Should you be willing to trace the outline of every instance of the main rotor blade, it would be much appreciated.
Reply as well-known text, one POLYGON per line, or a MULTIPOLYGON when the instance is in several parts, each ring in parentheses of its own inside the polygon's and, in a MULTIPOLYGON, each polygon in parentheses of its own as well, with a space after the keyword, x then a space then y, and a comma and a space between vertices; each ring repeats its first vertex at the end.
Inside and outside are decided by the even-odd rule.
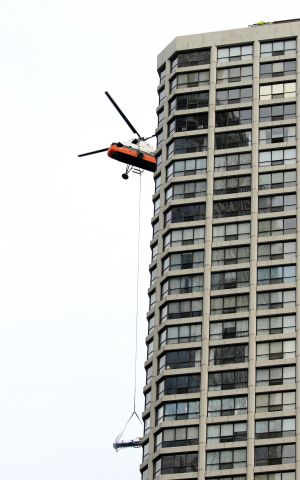
POLYGON ((107 91, 105 93, 111 102, 123 119, 127 124, 132 131, 133 133, 137 134, 140 139, 142 138, 140 135, 125 115, 120 108, 113 99, 107 91))
POLYGON ((79 154, 78 157, 81 157, 94 154, 104 152, 108 150, 110 148, 106 148, 102 149, 94 151, 88 152, 83 154, 79 154))

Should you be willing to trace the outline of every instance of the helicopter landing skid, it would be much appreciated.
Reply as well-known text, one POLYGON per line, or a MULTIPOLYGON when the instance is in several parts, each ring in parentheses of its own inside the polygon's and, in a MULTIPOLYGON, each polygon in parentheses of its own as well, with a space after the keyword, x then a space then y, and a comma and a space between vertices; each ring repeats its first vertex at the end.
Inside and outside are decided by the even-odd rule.
POLYGON ((140 175, 143 173, 143 169, 138 168, 128 164, 126 167, 126 169, 125 173, 122 174, 122 177, 124 180, 128 180, 130 171, 131 172, 140 175))

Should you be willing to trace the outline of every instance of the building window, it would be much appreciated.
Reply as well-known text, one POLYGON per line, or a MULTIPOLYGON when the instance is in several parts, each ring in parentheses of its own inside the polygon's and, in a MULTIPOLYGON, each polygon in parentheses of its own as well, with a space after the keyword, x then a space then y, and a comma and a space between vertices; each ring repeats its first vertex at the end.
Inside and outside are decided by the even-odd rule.
POLYGON ((277 341, 260 343, 257 343, 256 356, 256 361, 271 360, 291 358, 294 358, 296 354, 296 345, 295 340, 281 340, 277 341))
POLYGON ((202 267, 204 264, 204 250, 192 250, 194 251, 187 252, 173 253, 167 256, 163 261, 162 269, 165 274, 167 271, 178 270, 196 268, 202 267))
POLYGON ((159 191, 161 184, 161 175, 159 175, 154 179, 155 185, 155 193, 159 191))
MULTIPOLYGON (((295 471, 281 472, 276 472, 278 471, 270 473, 257 474, 254 476, 254 480, 296 480, 295 473, 295 471)), ((223 479, 226 480, 228 479, 223 479)))
POLYGON ((158 196, 153 202, 154 210, 153 215, 155 215, 159 212, 160 206, 160 197, 158 196))
POLYGON ((158 71, 159 78, 160 82, 165 78, 166 74, 166 67, 164 64, 158 71))
POLYGON ((296 170, 291 170, 293 171, 288 171, 268 173, 259 175, 259 190, 265 189, 284 188, 292 187, 296 185, 296 170))
POLYGON ((241 239, 250 238, 250 222, 243 222, 239 223, 230 223, 222 225, 217 225, 213 226, 213 241, 226 241, 237 240, 241 239))
POLYGON ((290 40, 278 40, 270 42, 262 42, 260 52, 261 50, 261 57, 268 56, 274 56, 290 54, 294 54, 296 51, 296 42, 295 38, 290 40))
POLYGON ((144 421, 144 435, 147 435, 149 433, 150 429, 150 416, 146 416, 148 417, 145 417, 143 421, 144 421))
POLYGON ((224 127, 244 124, 251 123, 252 119, 252 109, 230 110, 225 110, 217 111, 215 115, 216 117, 216 127, 224 127))
POLYGON ((226 345, 215 347, 210 347, 209 354, 209 365, 221 365, 235 363, 244 363, 248 361, 248 345, 243 344, 241 345, 226 345))
POLYGON ((183 375, 173 376, 167 377, 158 383, 158 399, 164 395, 172 395, 189 393, 198 392, 200 391, 200 374, 196 375, 183 375))
POLYGON ((223 339, 244 337, 248 336, 248 318, 243 320, 232 320, 216 322, 210 322, 210 340, 219 340, 223 339))
POLYGON ((291 210, 296 210, 296 194, 288 194, 284 195, 263 196, 258 199, 258 209, 259 213, 270 212, 284 211, 291 210))
POLYGON ((150 285, 153 285, 157 277, 157 268, 156 266, 150 270, 150 285))
POLYGON ((268 309, 291 308, 295 307, 296 303, 296 290, 280 290, 278 291, 269 291, 257 293, 257 309, 268 309))
POLYGON ((278 266, 266 267, 262 267, 257 269, 257 285, 264 285, 278 283, 292 283, 296 281, 296 265, 288 265, 284 266, 276 265, 278 266))
POLYGON ((164 100, 165 96, 165 89, 164 87, 158 91, 159 103, 159 104, 164 100))
POLYGON ((246 147, 251 146, 252 138, 252 134, 251 130, 247 131, 240 131, 225 133, 219 133, 215 134, 215 149, 222 149, 235 148, 246 147))
POLYGON ((151 261, 153 262, 157 256, 158 254, 158 244, 156 244, 152 246, 151 249, 151 261))
POLYGON ((152 237, 154 240, 157 236, 159 229, 159 222, 158 220, 152 223, 152 237))
POLYGON ((267 85, 261 85, 260 88, 260 100, 266 100, 282 98, 292 98, 296 96, 296 82, 287 82, 285 83, 279 83, 267 85))
POLYGON ((216 172, 223 171, 227 171, 245 169, 251 168, 251 153, 243 153, 239 154, 232 154, 219 156, 215 156, 214 163, 214 168, 216 172))
POLYGON ((164 119, 164 109, 160 110, 157 114, 158 124, 158 128, 161 125, 164 119))
POLYGON ((280 367, 258 368, 256 372, 256 387, 265 386, 281 385, 290 384, 294 384, 296 380, 296 370, 294 365, 287 365, 289 366, 280 367))
POLYGON ((189 349, 180 350, 174 351, 175 350, 165 352, 160 358, 159 356, 158 365, 158 374, 165 370, 175 369, 182 368, 193 368, 200 367, 201 350, 189 349))
POLYGON ((273 445, 255 447, 255 466, 273 465, 286 464, 292 464, 296 462, 295 453, 295 444, 273 445))
POLYGON ((196 87, 200 85, 209 83, 210 73, 209 75, 209 70, 200 71, 192 72, 177 74, 170 82, 170 93, 176 88, 178 89, 196 87))
POLYGON ((150 366, 145 369, 146 371, 146 384, 151 381, 153 372, 153 368, 151 364, 150 366))
POLYGON ((218 178, 214 180, 214 195, 220 195, 236 193, 245 192, 251 191, 251 175, 243 175, 245 176, 232 177, 218 178))
POLYGON ((221 450, 211 451, 206 452, 206 466, 207 470, 217 470, 230 469, 241 468, 246 467, 247 463, 247 452, 246 448, 242 449, 221 450))
POLYGON ((198 453, 184 453, 186 454, 165 455, 156 460, 154 466, 154 472, 157 477, 158 474, 162 475, 180 473, 197 472, 198 468, 198 453))
POLYGON ((246 415, 247 411, 248 396, 236 396, 232 397, 208 398, 208 417, 217 416, 225 416, 246 415))
POLYGON ((167 156, 169 157, 174 154, 177 155, 188 153, 191 153, 203 151, 207 151, 207 140, 208 138, 206 134, 201 136, 187 137, 177 138, 172 141, 167 147, 167 156))
POLYGON ((216 391, 241 388, 246 388, 248 385, 248 370, 234 370, 232 371, 223 371, 215 373, 208 373, 208 391, 216 391))
POLYGON ((207 166, 207 160, 206 156, 201 158, 182 160, 176 160, 171 162, 171 164, 167 167, 166 172, 167 180, 173 177, 180 176, 199 175, 206 174, 207 166))
POLYGON ((190 109, 208 107, 209 101, 209 92, 203 92, 193 93, 177 95, 173 98, 169 104, 169 111, 170 115, 174 110, 186 110, 190 109))
POLYGON ((213 214, 214 218, 237 216, 250 215, 251 213, 251 198, 241 198, 243 199, 231 200, 226 200, 218 201, 214 202, 213 207, 213 214))
POLYGON ((220 297, 211 297, 211 315, 233 313, 241 311, 247 311, 249 308, 249 294, 242 294, 238 295, 231 295, 220 297))
POLYGON ((288 217, 286 218, 278 218, 267 220, 259 220, 258 225, 258 236, 269 236, 284 235, 288 235, 296 233, 296 217, 288 217))
POLYGON ((296 407, 296 391, 286 391, 282 392, 278 391, 280 392, 257 394, 256 397, 256 413, 267 412, 272 412, 290 410, 294 410, 296 407))
POLYGON ((292 259, 296 258, 296 241, 292 241, 288 242, 278 242, 262 244, 258 244, 258 261, 263 261, 283 259, 292 259))
POLYGON ((294 416, 290 418, 279 418, 267 420, 257 420, 255 423, 255 438, 270 438, 289 437, 293 437, 296 433, 296 420, 294 416))
POLYGON ((289 142, 295 140, 296 136, 296 126, 285 126, 283 127, 277 127, 264 129, 260 129, 259 134, 260 132, 260 143, 263 144, 278 143, 285 142, 289 142))
POLYGON ((144 462, 148 458, 149 452, 149 442, 146 442, 143 446, 143 450, 142 461, 144 462))
POLYGON ((250 44, 246 44, 248 45, 236 45, 229 47, 220 47, 218 48, 218 52, 217 59, 218 57, 218 62, 227 62, 244 60, 248 59, 252 59, 253 50, 253 46, 250 44))
POLYGON ((259 114, 260 122, 269 122, 273 121, 294 119, 296 116, 296 106, 295 102, 290 104, 276 105, 264 107, 260 107, 259 114))
POLYGON ((205 219, 206 203, 196 204, 186 205, 174 206, 169 209, 165 214, 165 226, 171 223, 176 223, 196 221, 205 219))
POLYGON ((150 310, 154 307, 156 300, 156 292, 155 290, 149 294, 149 310, 150 310))
POLYGON ((148 391, 144 393, 145 399, 145 409, 149 408, 150 404, 151 404, 152 392, 150 389, 149 391, 148 391))
POLYGON ((201 196, 205 196, 206 190, 206 180, 198 180, 200 181, 188 182, 183 182, 174 184, 167 188, 165 194, 165 201, 167 202, 174 199, 193 198, 201 196))
POLYGON ((211 274, 211 289, 214 290, 228 289, 237 288, 248 287, 250 279, 250 269, 243 269, 243 270, 216 272, 211 274))
POLYGON ((267 335, 296 332, 296 316, 292 314, 293 315, 283 315, 267 317, 258 317, 256 322, 257 328, 257 335, 267 335))
POLYGON ((288 60, 288 61, 265 63, 260 64, 260 78, 268 78, 282 76, 291 75, 295 75, 296 73, 296 60, 288 60))
POLYGON ((174 277, 171 277, 161 284, 161 299, 169 295, 174 295, 199 292, 203 290, 203 274, 199 275, 190 275, 174 277))
POLYGON ((205 236, 205 227, 197 227, 195 228, 191 228, 171 230, 164 238, 164 249, 174 246, 191 245, 204 242, 205 236))
POLYGON ((210 49, 203 49, 201 50, 191 50, 187 52, 177 53, 175 57, 171 61, 171 71, 175 68, 195 66, 197 65, 208 64, 210 63, 210 49))
POLYGON ((160 333, 159 338, 159 343, 160 347, 166 344, 172 344, 183 343, 196 342, 201 341, 201 336, 202 324, 192 324, 190 325, 186 325, 172 326, 168 327, 160 333))
POLYGON ((180 427, 164 429, 155 436, 155 452, 161 448, 180 447, 180 446, 197 445, 199 442, 199 428, 195 426, 190 426, 186 427, 180 427))
POLYGON ((234 423, 227 423, 208 425, 207 428, 207 443, 213 443, 234 442, 247 441, 247 422, 236 422, 234 423))
POLYGON ((194 400, 190 401, 183 401, 166 403, 157 409, 156 418, 156 423, 159 424, 164 421, 171 421, 191 419, 198 419, 200 411, 200 405, 199 400, 194 400))
POLYGON ((253 72, 252 74, 253 70, 252 65, 248 65, 246 66, 217 69, 217 82, 222 83, 227 83, 244 81, 248 81, 252 80, 253 72))
POLYGON ((161 322, 172 319, 184 318, 188 318, 202 316, 202 299, 198 299, 196 300, 188 300, 174 301, 166 303, 161 309, 161 322))
POLYGON ((168 135, 171 135, 172 132, 182 132, 194 130, 205 129, 208 127, 208 116, 207 112, 202 114, 199 114, 182 116, 178 116, 173 119, 168 125, 168 135))
POLYGON ((264 167, 282 165, 288 165, 296 163, 296 148, 289 148, 287 149, 273 150, 267 151, 263 151, 259 153, 259 167, 264 167))
POLYGON ((212 249, 212 265, 227 265, 243 263, 249 263, 250 259, 250 246, 249 245, 245 246, 231 247, 226 248, 212 249))
POLYGON ((148 335, 153 331, 154 327, 154 315, 152 315, 147 319, 148 325, 148 335))
POLYGON ((238 103, 251 102, 252 100, 252 87, 244 87, 240 88, 234 88, 221 90, 217 90, 216 95, 216 105, 225 105, 229 104, 238 103))

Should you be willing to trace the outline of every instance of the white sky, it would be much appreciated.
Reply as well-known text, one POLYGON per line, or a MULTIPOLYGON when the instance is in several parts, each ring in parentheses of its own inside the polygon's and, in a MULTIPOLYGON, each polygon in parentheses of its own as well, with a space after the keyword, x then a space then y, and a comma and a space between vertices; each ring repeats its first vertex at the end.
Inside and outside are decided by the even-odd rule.
MULTIPOLYGON (((156 126, 157 87, 156 56, 176 35, 245 27, 260 20, 268 21, 299 17, 298 2, 251 1, 201 2, 197 0, 137 0, 104 2, 93 0, 2 0, 0 8, 0 49, 2 69, 0 80, 0 226, 0 480, 99 480, 137 480, 142 450, 127 450, 115 454, 111 444, 133 410, 134 335, 137 255, 138 177, 133 175, 127 183, 121 179, 122 165, 112 161, 104 154, 78 159, 76 154, 108 146, 111 142, 131 138, 131 132, 102 93, 108 89, 142 135, 152 135, 156 126)), ((138 395, 137 409, 140 416, 143 409, 143 397, 146 323, 150 229, 152 185, 152 174, 144 173, 142 183, 141 283, 140 289, 138 395)), ((142 427, 134 421, 124 437, 131 438, 142 434, 142 427)))

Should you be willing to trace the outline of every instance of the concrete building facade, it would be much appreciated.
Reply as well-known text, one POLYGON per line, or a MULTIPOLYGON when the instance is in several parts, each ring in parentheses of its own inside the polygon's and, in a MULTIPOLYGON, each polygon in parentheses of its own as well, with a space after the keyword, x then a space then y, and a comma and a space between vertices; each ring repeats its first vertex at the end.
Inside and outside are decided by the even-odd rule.
POLYGON ((298 185, 300 180, 299 151, 300 20, 253 26, 247 28, 179 37, 167 46, 158 57, 159 84, 158 89, 157 168, 155 180, 152 251, 150 276, 146 372, 143 450, 141 469, 142 480, 162 479, 167 480, 295 480, 300 478, 300 430, 299 349, 300 263, 298 257, 300 234, 298 185))

